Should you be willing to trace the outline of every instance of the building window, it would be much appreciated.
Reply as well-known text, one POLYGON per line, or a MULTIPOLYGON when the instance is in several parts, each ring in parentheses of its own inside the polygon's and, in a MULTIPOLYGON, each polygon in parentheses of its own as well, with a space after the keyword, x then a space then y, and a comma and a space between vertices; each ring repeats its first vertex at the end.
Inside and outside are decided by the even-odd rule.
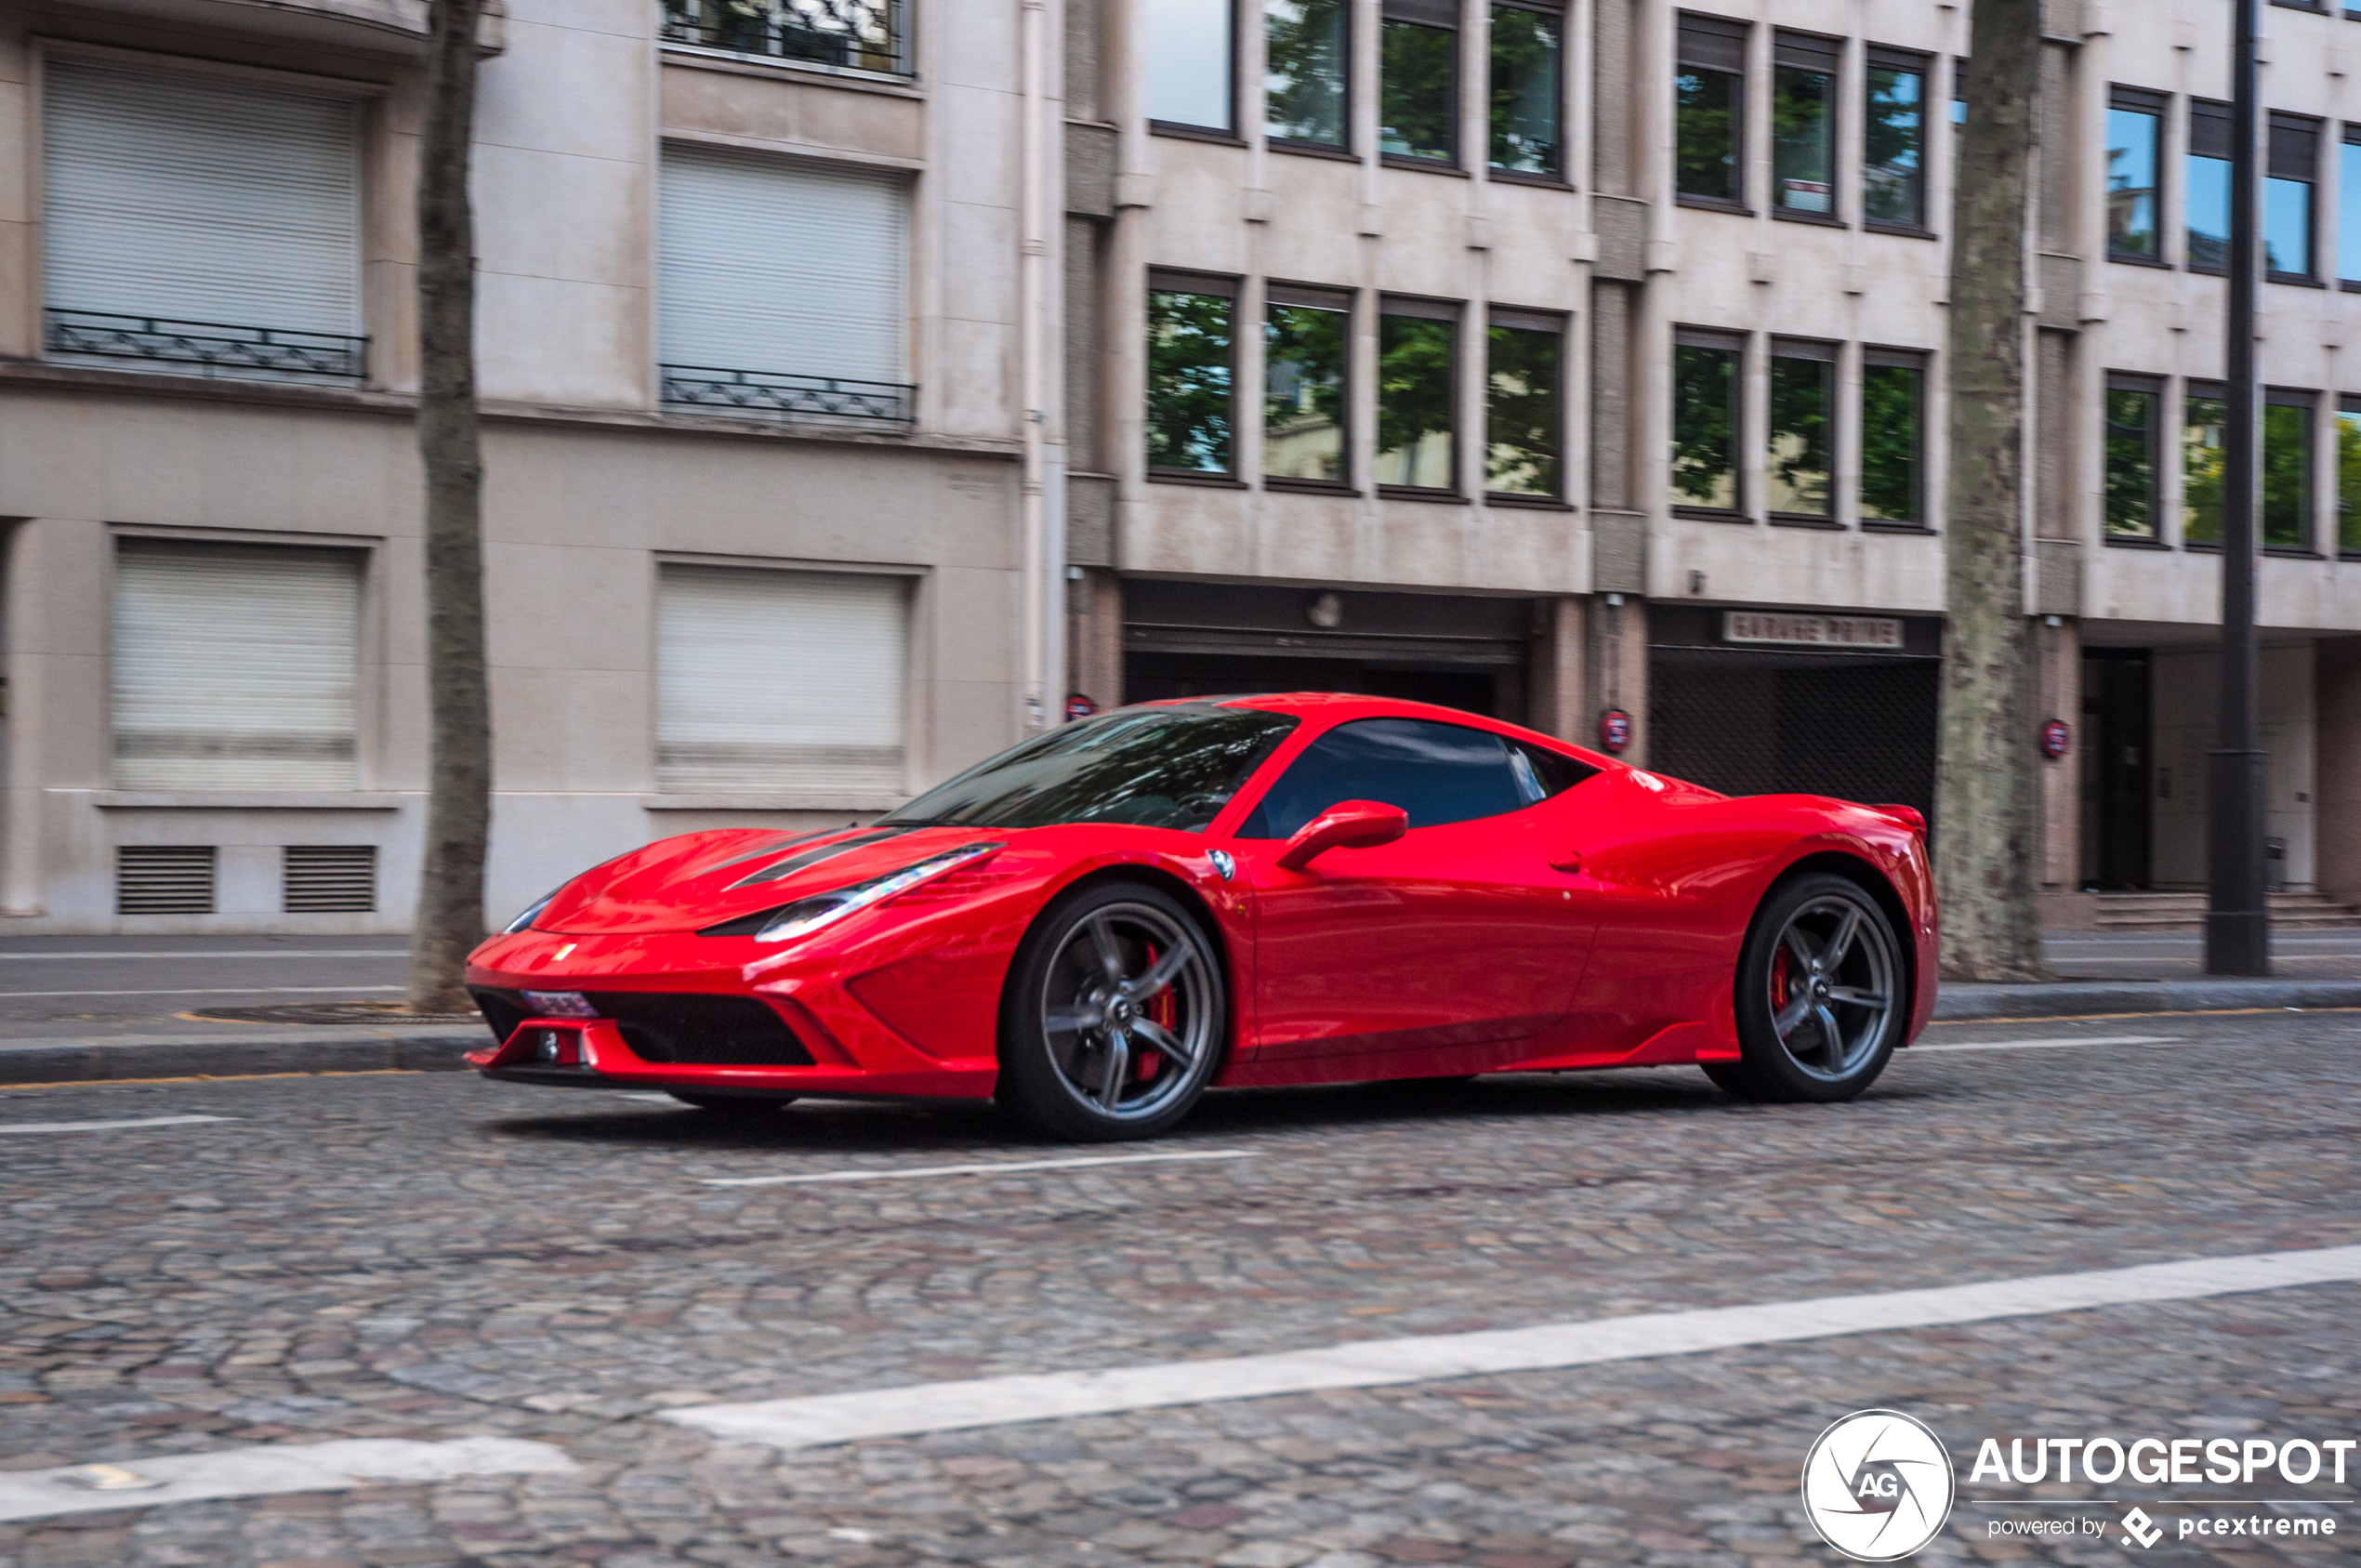
POLYGON ((2110 539, 2155 540, 2157 534, 2157 450, 2163 393, 2160 382, 2145 376, 2110 375, 2104 395, 2104 534, 2110 539))
POLYGON ((2313 427, 2317 400, 2314 393, 2280 389, 2265 389, 2262 415, 2261 535, 2264 547, 2274 550, 2308 551, 2313 544, 2312 511, 2313 427))
POLYGON ((1676 333, 1673 370, 1672 489, 1675 505, 1731 513, 1741 509, 1738 470, 1743 338, 1735 335, 1682 329, 1676 333))
POLYGON ((2339 276, 2348 288, 2361 289, 2361 124, 2347 124, 2343 129, 2340 163, 2340 201, 2339 276))
POLYGON ((1926 228, 1924 170, 1926 137, 1925 109, 1931 63, 1926 57, 1871 46, 1867 55, 1863 191, 1864 218, 1867 223, 1917 230, 1926 228))
POLYGON ((1782 214, 1830 217, 1836 214, 1835 168, 1837 84, 1842 44, 1839 40, 1783 32, 1775 34, 1773 115, 1774 210, 1782 214))
POLYGON ((2188 119, 2188 152, 2185 160, 2183 201, 2188 265, 2195 270, 2220 273, 2227 270, 2232 188, 2232 106, 2209 100, 2191 99, 2188 119))
POLYGON ((1152 471, 1227 475, 1233 468, 1232 415, 1233 283, 1227 280, 1151 274, 1147 326, 1147 463, 1152 471))
POLYGON ((1151 123, 1230 134, 1235 127, 1233 0, 1143 0, 1144 57, 1147 61, 1146 114, 1151 123))
POLYGON ((1562 170, 1563 12, 1524 4, 1495 4, 1491 8, 1490 45, 1490 164, 1496 170, 1553 178, 1562 170))
POLYGON ((1382 306, 1378 374, 1378 451, 1376 479, 1383 486, 1445 492, 1456 491, 1456 356, 1459 307, 1443 302, 1390 298, 1382 306))
POLYGON ((668 405, 745 415, 906 428, 915 415, 915 388, 908 384, 908 191, 902 178, 772 159, 719 149, 667 145, 661 162, 658 332, 663 399, 668 405))
POLYGON ((1344 148, 1348 139, 1349 112, 1350 12, 1347 0, 1265 0, 1266 43, 1265 90, 1267 135, 1273 140, 1332 148, 1344 148))
POLYGON ((659 570, 656 637, 657 778, 662 791, 683 793, 794 790, 887 797, 904 793, 907 693, 907 593, 899 577, 665 563, 659 570))
POLYGON ((2185 395, 2183 442, 2183 538, 2184 543, 2218 547, 2222 538, 2223 508, 2225 487, 2226 389, 2218 383, 2190 382, 2185 395))
POLYGON ((2315 213, 2320 122, 2275 112, 2270 115, 2268 173, 2264 187, 2263 217, 2264 265, 2267 276, 2287 281, 2309 281, 2315 276, 2315 213))
POLYGON ((1860 516, 1865 523, 1917 526, 1924 522, 1923 483, 1925 355, 1910 350, 1865 349, 1862 373, 1860 516))
POLYGON ((1555 498, 1562 494, 1563 321, 1558 316, 1497 310, 1491 312, 1486 343, 1486 491, 1492 494, 1555 498))
POLYGON ((845 69, 906 74, 904 14, 902 0, 663 0, 662 37, 669 42, 845 69))
POLYGON ((56 59, 46 67, 44 112, 44 345, 50 359, 126 370, 227 378, 352 383, 367 374, 361 304, 361 178, 354 102, 237 82, 127 71, 56 59))
POLYGON ((1836 351, 1833 344, 1774 338, 1770 365, 1767 503, 1773 515, 1825 520, 1833 518, 1832 491, 1836 351))
POLYGON ((1457 0, 1383 0, 1379 149, 1388 157, 1450 165, 1457 158, 1457 0))
POLYGON ((2336 425, 2338 492, 2338 550, 2343 556, 2361 554, 2361 399, 2349 396, 2341 399, 2336 425))
POLYGON ((1263 475, 1267 478, 1334 485, 1346 483, 1346 403, 1352 300, 1350 295, 1272 284, 1266 307, 1263 475))
POLYGON ((2106 124, 2107 244, 2111 257, 2139 261, 2161 261, 2159 175, 2162 116, 2167 99, 2163 94, 2119 86, 2113 88, 2106 124))
POLYGON ((1682 200, 1743 206, 1744 87, 1748 24, 1682 13, 1678 34, 1679 61, 1675 76, 1676 188, 1682 200))
POLYGON ((126 790, 240 790, 341 791, 355 787, 362 556, 349 550, 125 538, 115 555, 112 660, 113 781, 126 790))

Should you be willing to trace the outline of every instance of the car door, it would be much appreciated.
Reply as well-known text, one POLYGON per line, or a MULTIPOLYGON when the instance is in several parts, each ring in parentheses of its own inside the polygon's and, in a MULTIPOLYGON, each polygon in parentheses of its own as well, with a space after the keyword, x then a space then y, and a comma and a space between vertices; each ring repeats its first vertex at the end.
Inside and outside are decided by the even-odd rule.
POLYGON ((1557 766, 1556 788, 1589 772, 1574 760, 1521 747, 1492 732, 1434 720, 1384 718, 1349 721, 1323 734, 1296 758, 1251 810, 1232 846, 1255 902, 1256 1063, 1302 1062, 1302 1079, 1477 1072, 1553 1021, 1572 1002, 1592 932, 1590 923, 1549 860, 1550 832, 1531 807, 1553 790, 1540 775, 1557 766), (1299 871, 1277 863, 1288 836, 1329 806, 1354 798, 1401 806, 1411 824, 1403 838, 1373 849, 1331 850, 1299 871))

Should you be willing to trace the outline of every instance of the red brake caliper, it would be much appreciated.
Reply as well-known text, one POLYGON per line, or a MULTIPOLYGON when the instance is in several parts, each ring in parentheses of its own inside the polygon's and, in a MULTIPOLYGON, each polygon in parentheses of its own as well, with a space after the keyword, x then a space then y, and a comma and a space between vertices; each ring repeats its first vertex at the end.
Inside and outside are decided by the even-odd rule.
POLYGON ((1771 978, 1772 1008, 1774 1018, 1783 1011, 1791 999, 1792 981, 1787 950, 1784 943, 1775 951, 1771 978))
MULTIPOLYGON (((1141 1008, 1141 1016, 1171 1033, 1177 1009, 1172 987, 1168 986, 1141 1008)), ((1138 1080, 1144 1083, 1155 1077, 1160 1071, 1163 1056, 1151 1047, 1135 1052, 1134 1066, 1138 1080)), ((1152 946, 1148 946, 1147 967, 1153 968, 1161 956, 1152 946)))

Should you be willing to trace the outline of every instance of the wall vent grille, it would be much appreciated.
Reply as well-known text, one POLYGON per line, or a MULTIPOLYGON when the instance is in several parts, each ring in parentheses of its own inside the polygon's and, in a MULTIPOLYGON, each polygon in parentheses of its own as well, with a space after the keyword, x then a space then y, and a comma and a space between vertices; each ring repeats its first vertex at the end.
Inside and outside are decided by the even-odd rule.
POLYGON ((371 845, 336 845, 333 846, 285 846, 284 863, 284 909, 289 913, 364 913, 376 910, 376 847, 371 845))
POLYGON ((117 851, 117 910, 120 915, 212 914, 215 908, 217 850, 211 846, 121 846, 117 851))

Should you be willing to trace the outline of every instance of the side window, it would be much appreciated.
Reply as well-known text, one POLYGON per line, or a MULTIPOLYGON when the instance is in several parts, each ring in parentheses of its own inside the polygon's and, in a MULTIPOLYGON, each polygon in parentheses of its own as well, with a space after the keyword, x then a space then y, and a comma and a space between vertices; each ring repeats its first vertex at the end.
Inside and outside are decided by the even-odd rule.
MULTIPOLYGON (((1513 812, 1543 797, 1528 790, 1508 743, 1497 735, 1452 724, 1413 719, 1367 719, 1341 725, 1314 741, 1273 784, 1241 830, 1241 837, 1286 838, 1325 810, 1346 799, 1374 800, 1404 808, 1414 829, 1513 812)), ((1523 774, 1536 776, 1534 761, 1526 759, 1523 774)))
POLYGON ((1509 745, 1511 765, 1526 804, 1537 804, 1592 778, 1600 771, 1573 758, 1523 742, 1510 741, 1509 745))

